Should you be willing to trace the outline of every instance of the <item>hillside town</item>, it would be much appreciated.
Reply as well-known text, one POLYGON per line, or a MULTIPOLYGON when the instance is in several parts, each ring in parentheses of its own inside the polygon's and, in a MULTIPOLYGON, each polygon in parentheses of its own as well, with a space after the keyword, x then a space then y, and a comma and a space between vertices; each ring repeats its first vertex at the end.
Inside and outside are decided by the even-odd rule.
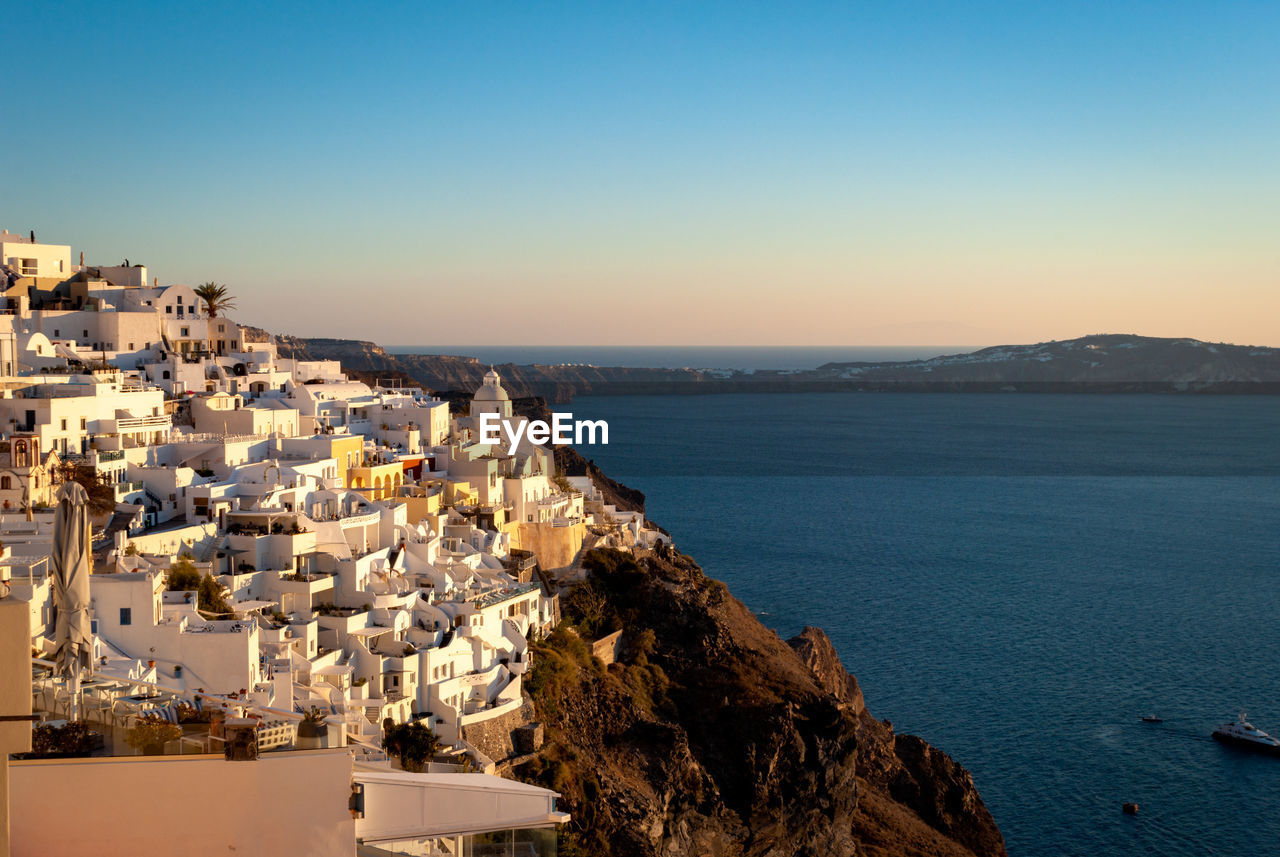
POLYGON ((576 578, 584 550, 599 544, 632 551, 666 538, 638 513, 611 506, 589 477, 560 474, 552 446, 532 442, 498 374, 491 370, 463 408, 395 380, 354 381, 337 362, 290 359, 231 318, 235 298, 226 286, 163 284, 142 264, 90 265, 67 246, 5 231, 0 234, 0 591, 4 705, 0 751, 29 756, 8 763, 7 804, 13 854, 134 852, 137 824, 174 847, 183 807, 207 794, 229 843, 254 841, 253 854, 555 854, 555 829, 567 821, 553 792, 501 776, 540 746, 543 730, 521 684, 532 668, 532 646, 558 624, 561 588, 576 578), (67 611, 59 594, 59 509, 82 490, 89 522, 87 610, 67 611), (84 832, 57 825, 53 794, 96 807, 84 832), (60 667, 79 626, 82 668, 73 676, 60 667), (68 752, 73 739, 87 743, 86 752, 68 752))

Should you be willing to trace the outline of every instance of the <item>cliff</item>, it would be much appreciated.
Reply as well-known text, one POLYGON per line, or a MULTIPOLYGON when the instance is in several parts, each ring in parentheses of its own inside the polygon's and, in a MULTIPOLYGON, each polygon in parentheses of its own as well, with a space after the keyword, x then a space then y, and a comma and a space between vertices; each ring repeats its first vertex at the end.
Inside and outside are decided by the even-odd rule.
MULTIPOLYGON (((1065 341, 999 346, 972 352, 916 361, 833 363, 804 371, 744 371, 731 368, 650 369, 580 365, 499 365, 504 384, 513 396, 541 396, 554 403, 564 403, 579 395, 875 391, 924 392, 1133 392, 1280 393, 1280 349, 1209 343, 1187 338, 1158 338, 1127 335, 1095 335, 1065 341)), ((488 366, 469 357, 422 354, 390 354, 370 341, 276 337, 282 355, 309 359, 339 359, 347 367, 375 377, 381 374, 410 379, 430 390, 475 390, 488 366)))
POLYGON ((538 756, 515 769, 518 777, 556 789, 574 820, 561 853, 626 857, 896 855, 1004 855, 1003 840, 963 767, 917 738, 898 735, 868 714, 857 689, 823 632, 810 628, 788 645, 686 556, 667 548, 634 556, 614 551, 594 551, 585 560, 593 576, 564 598, 565 624, 536 647, 535 667, 526 684, 548 736, 538 756), (591 657, 588 639, 622 629, 621 658, 607 667, 591 657))
MULTIPOLYGON (((534 710, 546 729, 546 743, 535 755, 517 757, 505 774, 553 788, 574 819, 559 852, 566 857, 807 857, 930 855, 952 857, 998 857, 1005 854, 1003 839, 966 770, 944 753, 913 736, 901 736, 869 713, 855 678, 846 671, 825 633, 812 627, 785 643, 688 557, 664 545, 635 555, 608 550, 592 551, 583 561, 591 576, 562 597, 565 622, 535 647, 534 669, 525 682, 534 710), (590 641, 621 630, 620 658, 606 667, 592 655, 590 641)), ((460 407, 488 368, 465 357, 388 354, 374 343, 280 337, 281 354, 306 359, 338 359, 365 379, 406 376, 433 390, 447 391, 452 404, 460 407)), ((680 391, 728 391, 734 383, 758 384, 745 374, 732 381, 691 370, 597 370, 592 367, 500 367, 520 413, 545 419, 547 404, 537 393, 634 392, 644 383, 660 388, 681 376, 680 391)), ((643 512, 645 495, 611 479, 570 447, 555 449, 558 472, 591 476, 608 503, 643 512)), ((823 367, 827 374, 844 372, 849 367, 823 367)))

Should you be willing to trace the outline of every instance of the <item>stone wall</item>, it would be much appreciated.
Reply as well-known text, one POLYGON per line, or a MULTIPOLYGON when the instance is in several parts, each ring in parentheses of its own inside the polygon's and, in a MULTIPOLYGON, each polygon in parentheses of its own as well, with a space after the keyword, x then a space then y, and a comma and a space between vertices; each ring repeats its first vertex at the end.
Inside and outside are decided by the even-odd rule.
POLYGON ((514 525, 511 531, 512 547, 533 552, 536 556, 541 567, 546 570, 565 568, 571 565, 581 549, 586 531, 585 524, 580 523, 565 527, 557 527, 547 523, 534 523, 522 522, 514 525))
POLYGON ((599 659, 606 665, 612 664, 618 659, 621 643, 622 630, 618 630, 592 643, 592 654, 599 659))
POLYGON ((500 762, 518 754, 513 735, 514 730, 533 722, 536 718, 533 703, 527 698, 520 707, 508 713, 477 723, 463 726, 462 733, 463 738, 495 762, 500 762))

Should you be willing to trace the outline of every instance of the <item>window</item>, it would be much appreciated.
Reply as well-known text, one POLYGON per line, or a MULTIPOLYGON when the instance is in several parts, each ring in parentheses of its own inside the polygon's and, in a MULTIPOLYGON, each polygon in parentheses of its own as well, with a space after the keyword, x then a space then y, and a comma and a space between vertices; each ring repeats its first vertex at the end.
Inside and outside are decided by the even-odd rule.
POLYGON ((184 327, 180 329, 180 334, 183 338, 189 336, 189 328, 184 327))
POLYGON ((126 626, 131 625, 131 608, 124 607, 126 608, 120 608, 120 626, 126 626))
POLYGON ((37 259, 20 259, 19 261, 20 273, 24 276, 36 276, 37 272, 37 259))
POLYGON ((169 305, 167 306, 166 307, 166 313, 168 314, 172 314, 173 310, 173 306, 169 305))
POLYGON ((63 432, 67 430, 67 418, 62 418, 60 422, 60 428, 63 432))
POLYGON ((89 332, 87 329, 83 330, 83 338, 87 339, 88 335, 89 337, 89 332))
POLYGON ((81 430, 87 430, 87 418, 82 417, 80 421, 80 426, 81 430))
POLYGON ((162 378, 165 379, 170 379, 171 375, 171 374, 169 370, 164 370, 162 373, 162 378))
POLYGON ((11 477, 7 475, 0 477, 0 490, 11 490, 11 477))
POLYGON ((53 333, 55 338, 59 337, 60 335, 60 330, 58 329, 54 329, 53 333))
POLYGON ((131 341, 128 345, 128 349, 131 351, 135 350, 135 345, 131 341))

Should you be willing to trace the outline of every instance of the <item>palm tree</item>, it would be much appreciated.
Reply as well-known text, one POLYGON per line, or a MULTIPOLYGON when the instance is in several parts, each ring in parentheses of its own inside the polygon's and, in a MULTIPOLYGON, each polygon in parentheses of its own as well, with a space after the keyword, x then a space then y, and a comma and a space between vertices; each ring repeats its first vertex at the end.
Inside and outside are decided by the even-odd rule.
POLYGON ((221 312, 236 309, 235 299, 231 296, 228 287, 211 281, 201 285, 194 290, 196 295, 204 302, 205 308, 209 317, 215 317, 221 312))

